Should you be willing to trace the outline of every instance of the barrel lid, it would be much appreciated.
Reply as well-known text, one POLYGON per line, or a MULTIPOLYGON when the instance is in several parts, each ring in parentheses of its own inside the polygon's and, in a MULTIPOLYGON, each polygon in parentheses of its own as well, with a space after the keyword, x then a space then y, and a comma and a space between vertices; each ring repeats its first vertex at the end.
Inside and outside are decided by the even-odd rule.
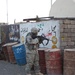
POLYGON ((20 46, 25 44, 20 43, 15 45, 11 46, 14 47, 20 46))
POLYGON ((53 52, 60 51, 60 49, 47 49, 46 52, 53 52))
POLYGON ((42 47, 38 48, 38 50, 45 50, 49 49, 45 47, 42 47))
POLYGON ((64 51, 75 51, 75 49, 64 49, 64 51))
POLYGON ((14 43, 10 42, 12 43, 7 43, 3 45, 3 47, 6 46, 11 46, 17 44, 19 42, 12 42, 14 43))
POLYGON ((40 48, 37 49, 39 50, 47 50, 49 48, 42 47, 40 48))

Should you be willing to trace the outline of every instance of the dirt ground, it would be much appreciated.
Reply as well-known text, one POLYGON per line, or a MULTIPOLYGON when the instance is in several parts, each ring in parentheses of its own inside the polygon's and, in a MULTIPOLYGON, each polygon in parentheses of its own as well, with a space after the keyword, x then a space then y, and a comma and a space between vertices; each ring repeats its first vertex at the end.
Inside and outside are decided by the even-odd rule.
MULTIPOLYGON (((0 61, 0 75, 26 75, 25 72, 24 67, 26 66, 20 66, 16 64, 12 64, 7 61, 1 60, 0 61)), ((33 75, 34 75, 34 74, 33 73, 33 75)))
POLYGON ((25 75, 24 66, 20 66, 16 64, 12 64, 6 61, 4 61, 0 60, 0 75, 25 75))

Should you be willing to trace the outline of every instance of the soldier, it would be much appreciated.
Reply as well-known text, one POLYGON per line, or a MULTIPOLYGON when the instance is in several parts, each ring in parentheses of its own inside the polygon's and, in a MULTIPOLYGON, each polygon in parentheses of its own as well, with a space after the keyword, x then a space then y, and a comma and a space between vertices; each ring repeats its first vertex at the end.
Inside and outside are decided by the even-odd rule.
POLYGON ((26 47, 26 55, 27 63, 25 67, 26 75, 31 75, 31 69, 34 64, 34 68, 35 74, 33 75, 44 75, 40 72, 39 63, 39 58, 37 49, 39 48, 39 40, 36 38, 34 37, 36 37, 38 33, 38 29, 34 27, 34 28, 31 29, 31 32, 28 33, 26 37, 26 45, 25 43, 26 47))

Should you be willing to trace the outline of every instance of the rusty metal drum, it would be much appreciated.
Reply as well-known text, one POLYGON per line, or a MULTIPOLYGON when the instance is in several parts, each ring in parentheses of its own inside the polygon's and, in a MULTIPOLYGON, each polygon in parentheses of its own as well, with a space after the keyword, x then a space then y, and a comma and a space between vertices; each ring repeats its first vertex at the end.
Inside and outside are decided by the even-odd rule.
POLYGON ((62 75, 62 67, 61 54, 61 50, 59 49, 49 49, 45 51, 45 56, 46 64, 47 74, 50 75, 62 75))
POLYGON ((75 75, 75 49, 64 49, 64 67, 63 65, 64 71, 63 70, 64 74, 65 75, 75 75))
POLYGON ((2 47, 3 54, 4 52, 4 57, 5 59, 3 60, 9 61, 9 56, 8 55, 7 48, 4 44, 2 47))
POLYGON ((39 64, 41 72, 41 73, 46 74, 47 72, 46 71, 46 67, 45 54, 45 50, 48 50, 45 48, 40 48, 38 49, 39 59, 39 64))
POLYGON ((7 43, 4 45, 3 46, 3 50, 7 61, 9 61, 11 63, 16 63, 14 55, 12 48, 13 44, 14 45, 18 43, 16 42, 12 43, 7 43))

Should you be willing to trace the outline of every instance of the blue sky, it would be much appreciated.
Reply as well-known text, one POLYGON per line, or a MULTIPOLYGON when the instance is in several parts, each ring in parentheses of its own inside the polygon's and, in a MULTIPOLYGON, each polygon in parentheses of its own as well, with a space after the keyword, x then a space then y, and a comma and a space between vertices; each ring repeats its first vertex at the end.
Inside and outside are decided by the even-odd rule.
MULTIPOLYGON (((0 0, 0 22, 7 22, 7 11, 8 13, 8 22, 10 23, 14 23, 14 19, 16 19, 16 22, 20 22, 25 18, 35 18, 37 14, 39 17, 48 17, 49 15, 50 7, 51 9, 51 0, 0 0)), ((53 3, 55 0, 52 1, 53 3)))

